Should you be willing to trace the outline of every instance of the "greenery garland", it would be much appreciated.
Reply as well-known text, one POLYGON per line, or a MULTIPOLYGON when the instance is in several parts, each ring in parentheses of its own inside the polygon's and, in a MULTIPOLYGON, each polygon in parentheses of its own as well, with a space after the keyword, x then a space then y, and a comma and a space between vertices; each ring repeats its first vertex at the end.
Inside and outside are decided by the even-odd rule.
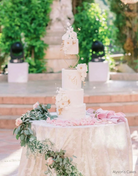
POLYGON ((52 176, 52 169, 57 175, 58 176, 82 176, 82 175, 77 169, 77 168, 73 162, 73 159, 66 156, 66 151, 61 149, 60 151, 56 151, 53 143, 48 139, 47 139, 43 141, 38 141, 36 137, 36 135, 35 137, 31 128, 31 124, 33 120, 46 120, 49 116, 51 120, 52 119, 56 117, 55 116, 51 116, 49 112, 48 111, 51 107, 50 103, 45 106, 41 104, 37 103, 36 103, 33 109, 34 110, 29 111, 16 120, 16 125, 19 126, 15 128, 13 132, 13 134, 16 134, 16 137, 17 141, 20 137, 20 140, 21 146, 27 146, 28 150, 28 155, 33 154, 34 156, 39 154, 41 155, 45 155, 45 157, 47 169, 45 173, 46 174, 50 174, 50 176, 52 176))

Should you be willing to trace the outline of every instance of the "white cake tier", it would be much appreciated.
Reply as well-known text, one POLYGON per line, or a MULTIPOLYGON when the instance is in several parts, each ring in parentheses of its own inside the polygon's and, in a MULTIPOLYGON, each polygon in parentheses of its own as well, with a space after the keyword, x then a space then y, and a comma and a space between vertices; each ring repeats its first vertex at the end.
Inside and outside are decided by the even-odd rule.
POLYGON ((73 105, 66 107, 62 110, 61 114, 59 115, 58 109, 57 108, 58 117, 63 120, 73 120, 78 119, 85 118, 86 114, 86 104, 83 103, 82 105, 73 105))
POLYGON ((84 94, 84 90, 82 89, 75 90, 73 89, 69 89, 63 90, 65 89, 59 89, 62 91, 68 96, 70 101, 70 105, 82 105, 83 103, 84 94))
POLYGON ((68 40, 64 40, 64 49, 63 49, 65 52, 65 54, 70 54, 72 55, 75 54, 73 55, 78 54, 79 51, 78 50, 79 46, 78 48, 78 39, 66 39, 68 40))
POLYGON ((81 89, 81 76, 79 72, 75 69, 62 69, 62 88, 65 89, 81 89))

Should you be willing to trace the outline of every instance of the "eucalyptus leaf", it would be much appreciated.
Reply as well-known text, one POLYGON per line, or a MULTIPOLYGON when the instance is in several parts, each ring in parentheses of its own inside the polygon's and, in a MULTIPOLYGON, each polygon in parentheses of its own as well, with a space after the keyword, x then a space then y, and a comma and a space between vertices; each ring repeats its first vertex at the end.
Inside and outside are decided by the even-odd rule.
POLYGON ((30 119, 31 120, 35 120, 37 118, 35 116, 31 116, 30 119))
POLYGON ((35 140, 37 138, 35 136, 31 135, 30 140, 31 141, 35 140))
POLYGON ((25 119, 24 122, 29 122, 31 120, 29 119, 25 119))
POLYGON ((24 130, 24 134, 26 135, 30 135, 30 134, 29 130, 24 130))
POLYGON ((17 141, 19 138, 19 134, 17 134, 16 137, 17 141))
POLYGON ((24 135, 21 135, 20 138, 22 140, 24 140, 25 136, 24 138, 24 135))
POLYGON ((13 131, 13 135, 16 134, 16 127, 13 131))
POLYGON ((29 127, 28 130, 30 133, 31 134, 33 134, 33 132, 29 127))
POLYGON ((31 123, 29 123, 28 126, 28 128, 31 128, 31 123))
POLYGON ((25 141, 21 141, 21 146, 25 146, 25 141))
POLYGON ((20 131, 21 127, 19 126, 16 130, 16 134, 18 134, 20 131))
POLYGON ((47 111, 47 106, 43 105, 42 104, 42 109, 46 111, 47 111))
POLYGON ((51 108, 51 104, 47 104, 46 108, 49 109, 51 108))

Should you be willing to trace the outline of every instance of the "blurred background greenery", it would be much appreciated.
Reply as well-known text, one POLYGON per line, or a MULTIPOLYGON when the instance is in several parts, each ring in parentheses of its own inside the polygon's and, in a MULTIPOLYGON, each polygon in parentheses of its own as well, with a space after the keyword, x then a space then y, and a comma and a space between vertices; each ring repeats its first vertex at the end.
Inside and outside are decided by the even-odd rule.
MULTIPOLYGON (((105 58, 109 61, 111 71, 117 71, 113 68, 115 68, 116 60, 112 59, 112 54, 123 54, 123 56, 119 57, 117 61, 120 63, 126 62, 133 70, 138 71, 138 7, 138 3, 132 4, 124 4, 119 0, 72 0, 72 6, 75 20, 73 26, 78 35, 80 52, 80 63, 88 63, 91 59, 91 55, 92 51, 91 47, 93 42, 97 40, 101 41, 105 46, 106 54, 105 58)), ((49 22, 49 16, 51 9, 52 0, 44 1, 46 0, 30 0, 32 1, 24 0, 1 0, 0 3, 0 68, 8 62, 8 58, 10 54, 10 47, 14 42, 19 41, 23 44, 25 51, 25 59, 29 64, 29 73, 41 73, 46 72, 46 67, 45 50, 47 49, 48 45, 43 42, 42 38, 46 33, 46 28, 49 22)))
POLYGON ((26 60, 29 64, 29 72, 34 73, 41 73, 44 71, 46 71, 45 62, 44 58, 45 54, 44 50, 48 47, 41 38, 45 35, 46 31, 46 26, 48 25, 49 19, 49 15, 51 8, 50 6, 52 2, 52 0, 45 1, 45 0, 38 1, 30 0, 32 1, 24 0, 3 0, 1 1, 0 2, 0 25, 2 29, 1 32, 2 32, 0 38, 0 56, 1 64, 6 60, 5 56, 10 54, 10 48, 13 43, 19 41, 24 45, 25 54, 25 58, 26 60))

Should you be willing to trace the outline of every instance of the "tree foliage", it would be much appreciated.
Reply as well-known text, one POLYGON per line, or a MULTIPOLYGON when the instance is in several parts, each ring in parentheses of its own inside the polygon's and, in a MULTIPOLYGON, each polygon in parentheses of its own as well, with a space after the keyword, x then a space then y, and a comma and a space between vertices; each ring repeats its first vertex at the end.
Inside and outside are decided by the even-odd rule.
POLYGON ((49 14, 51 9, 50 6, 52 2, 52 0, 21 0, 2 0, 0 3, 0 26, 2 26, 2 34, 0 43, 0 47, 4 53, 9 54, 10 52, 10 48, 13 43, 19 41, 24 45, 25 53, 25 58, 29 58, 33 59, 34 64, 34 68, 32 72, 41 72, 45 70, 44 55, 45 57, 45 49, 47 48, 47 44, 43 43, 45 42, 40 39, 45 35, 46 29, 46 27, 49 21, 49 14), (37 64, 38 60, 40 65, 37 69, 37 64), (40 69, 41 66, 42 69, 40 69))
POLYGON ((77 12, 76 8, 83 5, 83 2, 93 3, 95 1, 93 0, 72 0, 72 1, 73 14, 74 14, 78 13, 77 12))
POLYGON ((108 37, 110 33, 110 30, 107 25, 107 14, 105 11, 101 12, 101 10, 98 5, 99 4, 92 3, 88 3, 86 2, 82 4, 84 5, 77 8, 78 12, 75 16, 75 22, 74 27, 77 32, 79 41, 79 47, 80 51, 79 54, 80 58, 84 58, 85 59, 79 61, 83 63, 88 63, 90 59, 92 50, 91 51, 92 43, 97 40, 101 41, 105 46, 105 44, 109 44, 109 39, 108 37))
POLYGON ((131 55, 131 57, 127 57, 127 61, 129 65, 137 71, 138 69, 138 3, 132 4, 125 4, 120 0, 108 0, 109 2, 111 11, 114 12, 115 16, 114 24, 118 29, 116 40, 116 44, 124 50, 124 54, 131 55))

